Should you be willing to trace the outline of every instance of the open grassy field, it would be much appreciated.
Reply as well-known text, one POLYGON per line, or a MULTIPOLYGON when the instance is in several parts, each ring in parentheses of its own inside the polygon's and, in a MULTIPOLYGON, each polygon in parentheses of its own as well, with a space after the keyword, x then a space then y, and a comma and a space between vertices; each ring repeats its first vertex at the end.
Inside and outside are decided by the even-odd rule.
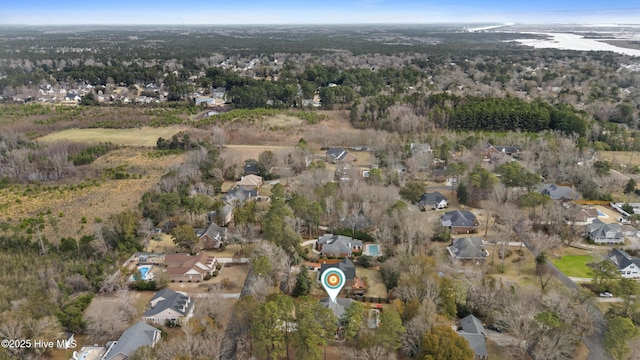
POLYGON ((55 242, 62 237, 71 237, 78 238, 83 235, 88 235, 94 233, 94 224, 104 221, 113 215, 131 209, 136 209, 142 195, 156 185, 168 166, 182 161, 185 155, 171 155, 158 158, 152 158, 146 155, 146 151, 133 148, 124 148, 113 151, 97 160, 90 166, 98 172, 105 168, 114 168, 122 164, 128 169, 134 169, 138 176, 120 180, 100 180, 82 183, 85 185, 61 185, 42 187, 23 185, 15 185, 0 190, 0 198, 4 199, 0 206, 0 221, 6 221, 10 224, 16 224, 25 219, 44 214, 45 222, 44 234, 50 241, 55 242))
POLYGON ((565 255, 558 259, 553 259, 552 261, 554 265, 566 275, 572 277, 580 277, 587 278, 592 276, 591 270, 586 264, 596 261, 592 255, 565 255))
POLYGON ((636 152, 626 151, 599 151, 599 157, 603 160, 607 160, 614 163, 631 167, 640 165, 640 153, 636 152))
POLYGON ((365 294, 366 296, 375 297, 387 297, 387 291, 385 286, 382 280, 382 277, 379 271, 374 269, 369 269, 358 266, 356 268, 358 278, 359 277, 365 279, 367 286, 365 294))
POLYGON ((40 141, 48 142, 59 141, 70 141, 86 143, 93 143, 110 142, 118 145, 141 146, 149 147, 155 146, 159 137, 169 139, 175 134, 187 128, 183 127, 172 126, 168 127, 161 127, 155 128, 149 127, 145 127, 133 129, 115 129, 95 128, 69 129, 56 132, 49 134, 38 139, 40 141))
POLYGON ((222 151, 222 154, 229 158, 233 158, 242 159, 242 161, 249 159, 253 159, 257 160, 260 154, 265 151, 271 151, 277 155, 282 152, 287 152, 293 150, 293 146, 282 146, 260 145, 226 145, 222 151))

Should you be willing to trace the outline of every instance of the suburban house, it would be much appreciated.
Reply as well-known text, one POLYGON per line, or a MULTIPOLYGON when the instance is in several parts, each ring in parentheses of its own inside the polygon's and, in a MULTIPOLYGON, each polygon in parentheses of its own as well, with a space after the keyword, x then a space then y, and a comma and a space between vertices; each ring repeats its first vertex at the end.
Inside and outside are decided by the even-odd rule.
POLYGON ((215 211, 210 212, 208 215, 208 221, 213 222, 220 223, 224 225, 222 226, 226 226, 233 221, 233 206, 229 204, 224 204, 222 207, 215 211))
POLYGON ((611 261, 617 266, 618 270, 623 278, 634 279, 640 278, 640 258, 636 258, 632 257, 624 251, 615 248, 608 254, 607 258, 611 261))
POLYGON ((587 225, 587 236, 596 243, 600 244, 604 243, 611 244, 618 244, 624 242, 624 235, 622 232, 622 226, 618 224, 610 224, 604 223, 598 219, 595 219, 591 224, 587 225))
POLYGON ((447 249, 453 261, 466 261, 483 262, 488 257, 488 253, 484 246, 482 238, 477 237, 466 237, 454 239, 452 245, 448 246, 447 249))
POLYGON ((411 143, 410 145, 410 149, 412 154, 423 153, 431 153, 434 151, 433 150, 430 144, 424 143, 411 143))
POLYGON ((500 155, 502 154, 512 156, 516 154, 520 151, 517 147, 513 146, 494 146, 490 144, 487 144, 487 145, 483 152, 483 156, 486 158, 491 158, 491 156, 496 155, 500 155))
POLYGON ((326 152, 327 159, 332 163, 343 162, 355 161, 356 159, 355 155, 354 155, 350 153, 346 150, 342 148, 329 148, 326 152))
POLYGON ((462 330, 456 332, 465 339, 474 353, 474 360, 488 360, 488 354, 485 337, 486 333, 483 324, 478 318, 473 315, 468 315, 468 316, 460 320, 462 330))
POLYGON ((242 176, 241 180, 237 182, 235 188, 239 188, 245 190, 253 190, 257 189, 261 187, 263 183, 263 178, 259 176, 251 174, 249 175, 242 176))
POLYGON ((244 175, 258 175, 260 171, 259 170, 258 163, 254 160, 247 160, 249 161, 245 161, 245 164, 243 170, 244 175))
POLYGON ((455 210, 447 212, 440 217, 442 226, 449 227, 451 230, 452 234, 468 233, 472 233, 476 232, 478 227, 480 224, 476 217, 472 212, 464 210, 455 210))
POLYGON ((226 228, 218 226, 215 222, 212 221, 202 235, 199 236, 200 241, 202 249, 218 249, 223 243, 226 240, 227 230, 226 228))
POLYGON ((100 360, 127 360, 138 348, 145 347, 153 347, 161 338, 161 331, 158 329, 142 321, 140 321, 126 330, 124 332, 117 341, 108 343, 105 355, 100 360))
POLYGON ((344 272, 346 280, 344 288, 354 294, 364 294, 366 287, 363 280, 356 276, 356 268, 354 263, 349 258, 345 258, 338 262, 332 262, 325 260, 320 265, 318 273, 318 281, 320 281, 323 272, 330 268, 338 268, 344 272))
POLYGON ((574 223, 579 224, 584 224, 584 225, 593 223, 598 217, 598 211, 594 208, 582 208, 574 217, 574 223))
POLYGON ((192 317, 194 308, 194 304, 188 294, 174 291, 168 288, 166 288, 156 293, 151 299, 149 307, 144 313, 143 318, 145 321, 159 324, 172 323, 177 324, 192 317))
POLYGON ((255 189, 246 190, 238 187, 228 191, 222 198, 222 201, 227 204, 234 206, 244 203, 244 202, 258 197, 258 191, 259 190, 255 189))
POLYGON ((422 195, 418 204, 421 209, 443 209, 448 206, 448 202, 447 198, 437 191, 432 193, 425 193, 422 195))
POLYGON ((346 236, 329 234, 325 234, 318 238, 316 245, 316 249, 322 256, 346 257, 350 257, 353 252, 361 252, 363 249, 363 241, 355 239, 346 236))
POLYGON ((181 282, 199 282, 204 281, 207 276, 212 276, 216 270, 217 260, 214 256, 209 256, 206 252, 202 252, 194 256, 187 254, 167 254, 164 261, 167 268, 166 270, 170 281, 181 282))
POLYGON ((548 195, 551 199, 556 200, 575 200, 579 198, 579 194, 572 187, 568 186, 563 186, 555 184, 544 184, 539 187, 539 192, 544 195, 548 195))
POLYGON ((348 298, 336 298, 336 302, 332 302, 330 298, 326 297, 321 299, 319 301, 322 306, 331 310, 334 314, 339 320, 343 318, 345 313, 346 308, 348 308, 351 304, 355 302, 355 300, 348 298))

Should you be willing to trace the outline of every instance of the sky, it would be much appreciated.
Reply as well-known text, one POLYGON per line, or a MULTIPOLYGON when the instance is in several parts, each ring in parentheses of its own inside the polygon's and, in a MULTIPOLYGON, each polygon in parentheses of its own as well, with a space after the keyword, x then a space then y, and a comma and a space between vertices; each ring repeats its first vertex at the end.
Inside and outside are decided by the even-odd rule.
POLYGON ((477 23, 500 22, 535 23, 615 23, 640 24, 640 0, 540 0, 536 1, 500 0, 327 0, 318 1, 296 0, 179 1, 157 0, 59 1, 31 0, 22 1, 0 0, 0 25, 85 25, 146 24, 189 25, 193 24, 216 25, 241 24, 316 24, 409 23, 414 24, 427 23, 477 23))

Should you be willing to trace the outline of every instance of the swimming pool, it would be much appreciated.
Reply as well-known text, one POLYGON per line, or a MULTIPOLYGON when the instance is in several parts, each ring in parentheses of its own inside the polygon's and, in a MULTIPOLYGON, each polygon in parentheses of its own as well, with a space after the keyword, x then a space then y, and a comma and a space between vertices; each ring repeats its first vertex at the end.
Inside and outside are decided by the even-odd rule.
MULTIPOLYGON (((139 273, 139 279, 144 281, 152 279, 152 275, 149 271, 151 267, 152 266, 145 265, 143 266, 139 266, 138 265, 137 270, 139 273)), ((130 277, 131 281, 136 281, 136 274, 135 274, 130 277)))
POLYGON ((600 211, 596 209, 598 216, 599 217, 608 217, 607 215, 600 211))
POLYGON ((379 246, 377 245, 369 244, 371 245, 367 245, 367 252, 366 250, 367 255, 372 256, 379 256, 380 254, 379 246))

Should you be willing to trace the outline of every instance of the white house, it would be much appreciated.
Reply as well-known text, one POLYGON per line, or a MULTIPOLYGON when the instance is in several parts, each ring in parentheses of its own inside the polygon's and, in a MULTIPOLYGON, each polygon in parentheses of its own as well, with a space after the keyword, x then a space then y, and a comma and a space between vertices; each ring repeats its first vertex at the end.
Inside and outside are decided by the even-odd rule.
POLYGON ((448 202, 447 198, 437 191, 432 193, 424 193, 421 198, 419 202, 419 207, 422 209, 443 209, 448 206, 448 202))
POLYGON ((632 279, 640 278, 640 258, 634 258, 632 257, 624 251, 617 249, 613 249, 608 255, 608 259, 614 263, 617 267, 622 277, 632 279))
POLYGON ((587 226, 587 234, 589 238, 598 244, 605 243, 611 244, 620 243, 624 243, 624 236, 621 225, 617 224, 607 224, 597 219, 587 226))

